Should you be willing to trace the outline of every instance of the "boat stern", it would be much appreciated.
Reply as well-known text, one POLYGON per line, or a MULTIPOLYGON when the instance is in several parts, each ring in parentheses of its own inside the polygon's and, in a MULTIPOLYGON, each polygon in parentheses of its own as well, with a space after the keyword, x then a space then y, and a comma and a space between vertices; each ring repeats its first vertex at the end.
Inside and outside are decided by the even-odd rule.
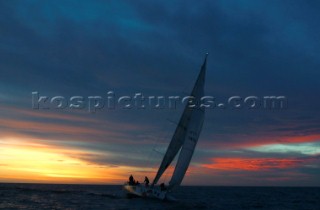
POLYGON ((152 186, 154 187, 142 185, 141 184, 137 185, 130 185, 127 183, 126 182, 123 186, 124 191, 130 196, 145 197, 154 198, 162 200, 166 199, 166 197, 167 191, 161 191, 159 187, 152 186))

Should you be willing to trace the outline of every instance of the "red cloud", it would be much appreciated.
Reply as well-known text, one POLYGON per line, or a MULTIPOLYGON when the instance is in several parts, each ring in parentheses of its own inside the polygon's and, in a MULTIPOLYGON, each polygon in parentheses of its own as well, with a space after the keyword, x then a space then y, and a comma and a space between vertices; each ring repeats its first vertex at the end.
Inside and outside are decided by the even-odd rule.
POLYGON ((206 168, 220 170, 236 170, 255 171, 275 169, 279 169, 292 168, 300 166, 305 163, 310 161, 314 158, 305 159, 289 158, 284 159, 270 158, 213 158, 211 159, 212 163, 208 164, 202 164, 201 166, 206 168))

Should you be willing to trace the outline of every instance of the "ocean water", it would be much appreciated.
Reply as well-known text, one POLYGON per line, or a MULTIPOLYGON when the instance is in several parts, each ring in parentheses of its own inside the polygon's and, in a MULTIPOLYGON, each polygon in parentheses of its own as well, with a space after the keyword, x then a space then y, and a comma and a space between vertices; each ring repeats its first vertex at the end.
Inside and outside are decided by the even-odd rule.
POLYGON ((39 210, 46 209, 66 209, 70 210, 77 209, 91 209, 96 210, 100 209, 113 210, 130 210, 139 209, 143 210, 154 209, 169 209, 176 210, 181 209, 185 210, 192 209, 209 209, 216 210, 223 209, 230 210, 247 209, 298 210, 320 210, 320 188, 304 187, 191 187, 183 186, 178 189, 173 194, 179 201, 167 202, 152 199, 134 198, 128 198, 122 190, 121 186, 111 185, 65 185, 43 184, 0 184, 0 209, 35 209, 39 210))

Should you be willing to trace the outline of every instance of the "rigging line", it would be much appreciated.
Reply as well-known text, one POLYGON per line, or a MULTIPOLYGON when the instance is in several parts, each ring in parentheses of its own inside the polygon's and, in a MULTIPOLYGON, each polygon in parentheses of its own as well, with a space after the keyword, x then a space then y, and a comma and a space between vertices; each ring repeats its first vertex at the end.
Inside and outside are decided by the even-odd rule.
MULTIPOLYGON (((167 126, 167 124, 164 124, 161 129, 161 137, 160 135, 157 139, 156 137, 153 145, 152 148, 152 149, 149 153, 147 160, 148 160, 147 165, 149 166, 151 165, 151 161, 154 159, 155 151, 157 151, 158 155, 160 153, 163 155, 162 153, 156 150, 156 146, 157 148, 158 146, 160 141, 164 139, 167 139, 169 135, 168 129, 166 128, 167 126)), ((154 168, 156 168, 158 164, 158 163, 155 162, 151 167, 154 168)), ((170 114, 169 112, 168 114, 170 114)))

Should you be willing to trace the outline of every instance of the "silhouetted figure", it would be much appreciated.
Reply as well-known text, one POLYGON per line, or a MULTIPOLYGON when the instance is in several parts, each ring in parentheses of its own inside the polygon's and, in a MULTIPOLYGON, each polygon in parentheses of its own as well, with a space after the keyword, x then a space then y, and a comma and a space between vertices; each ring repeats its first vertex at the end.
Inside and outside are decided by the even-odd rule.
POLYGON ((145 186, 147 186, 148 188, 149 184, 149 180, 147 176, 145 176, 145 181, 144 179, 145 186))
POLYGON ((129 185, 134 185, 135 183, 134 179, 132 175, 130 175, 129 180, 129 185))
POLYGON ((164 191, 168 188, 166 188, 164 183, 161 183, 160 186, 160 190, 162 191, 164 191))

